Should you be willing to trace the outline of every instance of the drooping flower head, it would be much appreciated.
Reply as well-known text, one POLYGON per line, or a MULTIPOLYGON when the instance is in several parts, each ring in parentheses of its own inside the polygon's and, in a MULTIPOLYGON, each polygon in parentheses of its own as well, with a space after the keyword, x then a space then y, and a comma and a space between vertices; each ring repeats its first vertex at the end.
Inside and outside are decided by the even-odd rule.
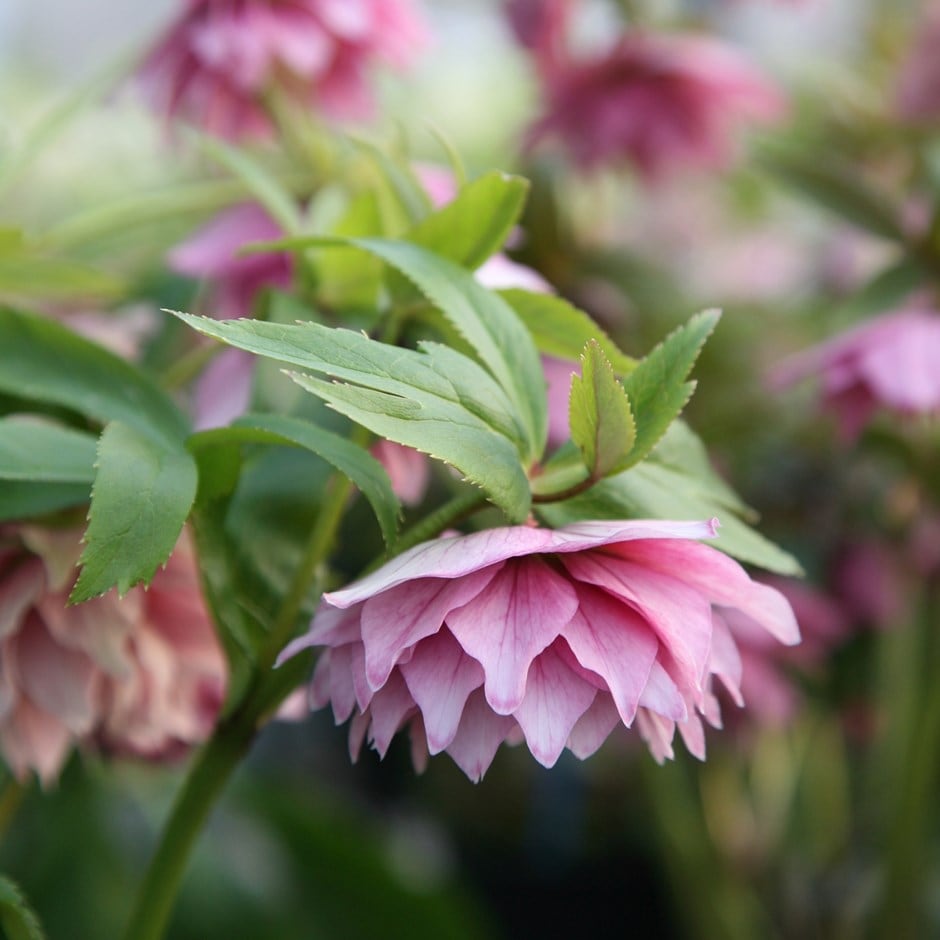
POLYGON ((195 561, 186 536, 181 539, 164 569, 157 572, 148 590, 134 588, 120 600, 114 592, 73 607, 66 602, 76 575, 80 530, 55 531, 28 526, 4 526, 0 536, 0 755, 17 777, 34 770, 45 784, 55 779, 74 744, 90 744, 104 751, 156 759, 172 758, 209 735, 222 702, 227 678, 226 662, 202 600, 195 561))
POLYGON ((771 384, 780 389, 815 374, 821 380, 824 406, 836 413, 844 436, 851 440, 857 436, 880 406, 904 415, 920 415, 940 411, 940 314, 922 310, 906 310, 881 316, 782 362, 771 374, 771 384))
POLYGON ((141 75, 145 88, 158 111, 170 117, 181 117, 214 134, 232 139, 267 135, 272 126, 262 103, 266 95, 275 91, 334 119, 360 119, 372 113, 372 99, 366 72, 378 61, 397 67, 408 64, 426 40, 425 28, 409 0, 185 0, 185 8, 146 60, 141 75))
POLYGON ((640 33, 625 35, 613 48, 597 57, 574 61, 554 71, 545 86, 546 112, 529 133, 530 146, 547 138, 557 138, 582 170, 628 162, 647 180, 658 179, 680 168, 719 169, 728 165, 735 153, 735 131, 749 122, 777 121, 786 110, 781 93, 753 66, 729 46, 717 40, 700 36, 640 33))
POLYGON ((715 536, 715 523, 639 521, 583 523, 556 530, 519 526, 442 538, 413 548, 353 585, 326 595, 308 633, 285 650, 285 656, 310 646, 324 646, 310 688, 314 708, 331 703, 338 724, 352 717, 349 746, 356 757, 366 736, 382 756, 397 730, 409 725, 418 756, 446 751, 473 781, 481 778, 502 742, 524 740, 538 761, 551 767, 566 746, 582 759, 595 751, 617 724, 635 725, 658 761, 672 756, 672 739, 677 726, 691 752, 704 757, 704 732, 699 714, 715 726, 721 723, 711 679, 717 675, 739 701, 740 657, 720 611, 732 607, 786 644, 799 641, 795 616, 780 592, 752 581, 735 561, 694 539, 715 536))

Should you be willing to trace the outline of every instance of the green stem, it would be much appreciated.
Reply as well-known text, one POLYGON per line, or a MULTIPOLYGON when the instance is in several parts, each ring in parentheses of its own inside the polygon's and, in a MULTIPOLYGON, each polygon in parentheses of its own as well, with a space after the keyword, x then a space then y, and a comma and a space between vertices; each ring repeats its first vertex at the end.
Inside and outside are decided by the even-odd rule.
POLYGON ((28 789, 11 776, 4 784, 0 793, 0 841, 4 837, 26 794, 28 789))
POLYGON ((206 365, 228 347, 218 343, 209 343, 204 345, 200 345, 190 350, 175 360, 173 364, 164 371, 160 379, 161 384, 165 389, 172 391, 186 385, 200 374, 206 365))
POLYGON ((889 797, 895 802, 888 823, 885 881, 881 910, 875 933, 882 937, 918 936, 923 925, 925 876, 927 865, 927 849, 935 821, 933 793, 940 769, 940 682, 936 681, 938 643, 933 634, 937 629, 936 615, 940 606, 940 585, 928 585, 925 590, 924 615, 918 623, 900 629, 914 634, 908 646, 913 655, 905 671, 906 682, 915 688, 901 726, 887 727, 886 734, 901 737, 903 752, 897 768, 900 772, 889 797))
POLYGON ((199 753, 181 790, 178 794, 158 847, 138 895, 138 900, 125 933, 126 940, 160 940, 164 933, 194 843, 214 804, 234 769, 249 749, 255 733, 254 721, 246 721, 246 712, 240 709, 219 725, 212 737, 199 753))

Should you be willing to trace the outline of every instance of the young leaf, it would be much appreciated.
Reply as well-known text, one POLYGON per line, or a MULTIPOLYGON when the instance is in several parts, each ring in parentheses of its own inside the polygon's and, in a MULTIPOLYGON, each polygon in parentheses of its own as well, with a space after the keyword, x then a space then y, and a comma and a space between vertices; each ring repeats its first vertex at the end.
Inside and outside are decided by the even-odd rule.
POLYGON ((493 171, 461 188, 453 200, 427 217, 403 236, 408 241, 421 246, 472 271, 502 247, 523 209, 529 184, 524 178, 493 171))
POLYGON ((704 343, 713 330, 720 316, 720 311, 712 310, 694 315, 687 324, 677 329, 647 355, 623 381, 632 409, 636 425, 636 440, 626 465, 631 466, 640 462, 657 444, 669 426, 682 410, 693 392, 696 383, 685 381, 704 343))
POLYGON ((84 548, 80 561, 83 567, 70 599, 73 604, 90 599, 116 586, 122 595, 139 582, 149 582, 158 567, 166 561, 175 545, 196 496, 197 470, 193 457, 179 444, 174 446, 160 442, 121 422, 113 422, 106 427, 99 440, 97 466, 84 548))
POLYGON ((24 398, 63 406, 97 421, 120 421, 143 434, 165 442, 179 442, 188 432, 188 421, 165 393, 145 374, 129 363, 51 320, 0 308, 0 390, 24 398))
POLYGON ((20 888, 6 877, 0 876, 0 933, 9 940, 45 940, 45 934, 36 915, 29 906, 20 888))
POLYGON ((232 426, 199 433, 190 438, 190 449, 199 449, 217 443, 264 443, 303 447, 325 460, 349 478, 360 490, 372 507, 380 526, 385 543, 390 546, 395 539, 400 508, 399 502, 392 490, 390 480, 382 465, 366 451, 352 442, 309 421, 283 415, 267 414, 248 414, 236 420, 232 426))
POLYGON ((802 570, 797 560, 741 520, 741 513, 750 513, 725 483, 716 477, 710 466, 702 465, 704 450, 698 438, 678 420, 669 429, 661 442, 646 460, 624 472, 601 481, 581 495, 562 502, 538 505, 538 514, 552 526, 561 526, 589 519, 649 518, 670 519, 702 519, 717 517, 721 523, 718 540, 711 544, 742 561, 752 563, 779 574, 798 575, 802 570))
POLYGON ((586 344, 581 358, 582 374, 572 376, 569 404, 569 421, 572 439, 579 448, 592 479, 598 480, 621 469, 633 447, 636 436, 636 429, 627 395, 615 376, 597 341, 591 340, 586 344))
POLYGON ((19 418, 0 419, 0 479, 60 483, 91 483, 94 478, 94 468, 96 441, 94 436, 38 420, 19 418))
POLYGON ((596 341, 617 374, 624 375, 630 373, 638 361, 623 353, 588 314, 561 298, 553 295, 513 288, 498 291, 499 295, 510 305, 532 335, 537 348, 542 354, 575 361, 579 358, 586 343, 591 340, 596 341))

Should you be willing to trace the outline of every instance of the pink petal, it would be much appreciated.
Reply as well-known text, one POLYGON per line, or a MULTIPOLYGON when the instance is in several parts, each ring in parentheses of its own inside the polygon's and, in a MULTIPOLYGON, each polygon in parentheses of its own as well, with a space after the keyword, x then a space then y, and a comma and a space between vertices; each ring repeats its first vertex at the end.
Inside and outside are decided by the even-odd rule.
POLYGON ((502 566, 487 587, 469 603, 448 615, 448 626, 465 651, 482 664, 486 675, 485 688, 487 701, 497 713, 507 715, 518 709, 524 697, 528 670, 533 658, 555 640, 577 610, 577 597, 570 583, 539 558, 522 558, 502 566))
POLYGON ((482 691, 478 690, 470 694, 456 735, 446 751, 473 782, 479 782, 491 764, 500 745, 517 725, 512 718, 494 713, 487 703, 482 691))
POLYGON ((792 646, 800 641, 799 629, 789 603, 780 592, 766 585, 753 581, 736 561, 714 548, 691 541, 662 541, 631 542, 620 547, 617 552, 646 566, 677 578, 701 592, 713 603, 739 609, 761 624, 782 643, 792 646))
POLYGON ((717 611, 713 611, 713 632, 709 671, 720 678, 735 703, 741 707, 744 703, 740 690, 742 675, 742 662, 737 646, 726 621, 717 611))
POLYGON ((599 691, 591 705, 576 723, 569 736, 567 746, 579 759, 583 760, 595 753, 620 722, 618 710, 611 695, 599 691))
POLYGON ((564 557, 563 562, 574 578, 597 585, 631 604, 647 621, 674 658, 685 683, 694 689, 701 689, 709 656, 711 633, 711 608, 707 599, 699 592, 676 578, 614 556, 592 552, 564 557))
POLYGON ((685 721, 688 716, 689 710, 675 683, 658 660, 651 669, 648 681, 644 689, 639 702, 641 708, 648 712, 654 712, 675 722, 685 721))
POLYGON ((514 716, 524 731, 529 748, 535 758, 547 768, 555 764, 575 725, 594 700, 597 690, 570 670, 550 646, 534 659, 529 670, 524 697, 514 716))
POLYGON ((356 698, 355 689, 352 678, 352 669, 351 664, 354 644, 349 644, 333 648, 331 652, 329 671, 329 688, 335 721, 337 725, 348 720, 356 706, 356 698))
POLYGON ((706 756, 706 749, 704 728, 698 716, 693 714, 688 717, 686 721, 678 723, 677 727, 689 752, 698 759, 704 761, 706 756))
POLYGON ((675 730, 675 722, 642 708, 637 712, 636 727, 641 737, 647 744, 652 755, 658 764, 662 765, 665 761, 674 759, 674 752, 672 746, 672 741, 675 730))
POLYGON ((52 783, 60 771, 68 754, 72 736, 63 723, 32 705, 28 700, 21 700, 14 715, 0 727, 0 743, 4 757, 17 778, 22 780, 30 770, 36 770, 44 787, 52 783))
POLYGON ((415 702, 399 672, 395 671, 390 676, 384 686, 376 692, 369 707, 372 718, 369 734, 372 745, 384 759, 393 737, 401 727, 407 716, 415 710, 415 702))
POLYGON ((467 603, 484 589, 494 577, 495 569, 488 569, 454 581, 446 581, 434 578, 425 578, 387 590, 366 601, 361 611, 361 632, 365 653, 367 678, 373 689, 381 688, 396 664, 407 650, 419 641, 437 632, 441 627, 446 616, 455 608, 467 603))
POLYGON ((500 527, 471 534, 441 538, 421 544, 403 553, 373 573, 341 590, 323 595, 326 601, 336 607, 347 608, 395 586, 422 578, 458 578, 509 558, 541 553, 570 553, 636 539, 687 539, 714 538, 717 534, 717 520, 702 522, 677 522, 653 520, 597 521, 585 522, 554 530, 527 526, 500 527))
POLYGON ((659 642, 647 623, 634 611, 622 602, 601 591, 585 585, 578 585, 579 610, 562 633, 580 663, 604 679, 624 723, 629 726, 632 722, 659 647, 659 642))
POLYGON ((4 575, 0 581, 0 640, 19 629, 23 617, 41 594, 45 585, 45 574, 43 566, 39 559, 30 559, 4 575))
POLYGON ((400 670, 422 714, 427 736, 427 747, 432 755, 446 749, 456 734, 466 701, 471 692, 483 684, 485 674, 481 665, 467 654, 446 628, 419 643, 411 661, 401 666, 400 670))

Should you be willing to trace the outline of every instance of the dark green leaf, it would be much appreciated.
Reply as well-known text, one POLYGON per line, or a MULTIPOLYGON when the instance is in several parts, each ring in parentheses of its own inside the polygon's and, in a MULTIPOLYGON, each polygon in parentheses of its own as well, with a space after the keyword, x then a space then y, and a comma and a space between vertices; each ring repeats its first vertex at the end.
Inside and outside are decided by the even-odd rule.
POLYGON ((360 490, 373 508, 387 546, 395 541, 400 507, 399 501, 392 490, 390 481, 382 465, 365 450, 348 440, 309 421, 282 415, 266 414, 249 414, 240 418, 230 427, 203 432, 190 438, 190 447, 201 449, 211 444, 246 443, 267 443, 302 447, 316 454, 348 477, 360 490))
POLYGON ((502 247, 512 228, 517 222, 522 211, 528 189, 528 182, 523 178, 493 171, 461 188, 454 200, 430 215, 403 236, 408 241, 421 246, 464 267, 473 270, 502 247))
POLYGON ((94 478, 94 468, 96 441, 93 436, 39 420, 28 418, 0 418, 0 479, 60 483, 91 483, 94 478))
POLYGON ((511 306, 532 335, 539 352, 555 357, 577 361, 586 343, 590 340, 596 340, 617 374, 626 375, 636 366, 636 360, 620 351, 615 344, 589 315, 560 297, 515 288, 498 291, 499 295, 511 306))
POLYGON ((9 940, 45 940, 45 934, 35 914, 29 906, 21 890, 15 883, 0 875, 0 925, 3 935, 9 940))
POLYGON ((61 405, 102 423, 114 420, 121 421, 142 433, 166 441, 180 441, 188 432, 188 422, 164 392, 143 372, 103 348, 80 337, 54 321, 0 308, 0 390, 28 399, 61 405))
POLYGON ((172 446, 155 440, 120 422, 113 422, 106 427, 99 441, 97 467, 84 550, 80 560, 83 567, 69 601, 75 603, 90 599, 116 586, 121 595, 138 583, 149 582, 159 565, 165 563, 176 543, 196 495, 197 471, 194 459, 181 445, 172 446))
POLYGON ((638 463, 655 447, 669 426, 682 410, 696 387, 686 379, 704 343, 718 322, 721 313, 713 310, 697 314, 684 326, 677 329, 647 355, 623 381, 632 409, 636 425, 636 440, 627 466, 638 463))
POLYGON ((572 438, 579 449, 592 478, 598 480, 621 469, 634 444, 636 436, 636 428, 627 396, 597 342, 591 339, 586 345, 581 358, 582 374, 573 376, 569 404, 569 421, 572 438))
POLYGON ((90 500, 91 484, 55 483, 39 483, 24 481, 4 481, 0 486, 0 521, 28 518, 87 504, 90 500))

